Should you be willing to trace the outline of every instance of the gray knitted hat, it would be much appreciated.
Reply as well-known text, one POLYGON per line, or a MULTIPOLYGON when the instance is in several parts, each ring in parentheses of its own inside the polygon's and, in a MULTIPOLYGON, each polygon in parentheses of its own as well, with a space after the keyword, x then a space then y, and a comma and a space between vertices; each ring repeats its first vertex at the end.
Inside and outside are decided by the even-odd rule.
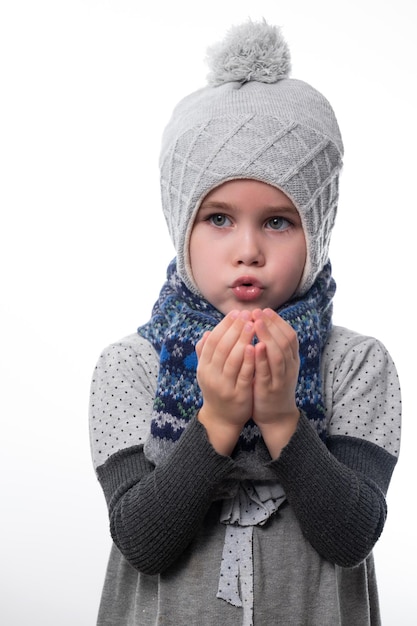
POLYGON ((177 105, 163 135, 160 163, 162 203, 164 213, 177 254, 178 272, 192 292, 199 293, 192 276, 189 258, 189 240, 195 216, 202 201, 209 191, 227 181, 235 179, 254 179, 277 187, 291 199, 300 213, 307 244, 307 261, 298 291, 301 296, 309 289, 327 260, 331 232, 336 215, 338 195, 338 175, 342 165, 343 145, 337 122, 331 106, 321 94, 304 82, 289 78, 290 58, 288 47, 277 27, 251 21, 231 29, 223 42, 210 49, 208 60, 211 70, 208 79, 208 86, 186 97, 177 105))

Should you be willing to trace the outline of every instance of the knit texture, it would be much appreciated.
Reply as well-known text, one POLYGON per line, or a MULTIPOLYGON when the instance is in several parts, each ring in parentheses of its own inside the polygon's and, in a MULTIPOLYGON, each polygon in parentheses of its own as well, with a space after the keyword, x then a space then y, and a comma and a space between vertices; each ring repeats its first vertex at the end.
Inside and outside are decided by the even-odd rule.
MULTIPOLYGON (((202 398, 196 377, 197 360, 195 346, 206 330, 212 330, 224 316, 202 298, 192 293, 178 276, 175 259, 168 268, 167 279, 154 306, 151 321, 138 329, 139 334, 150 341, 160 357, 160 366, 152 417, 150 437, 145 445, 146 454, 151 461, 157 463, 164 459, 181 436, 188 423, 202 405, 202 398)), ((279 315, 294 328, 298 335, 300 358, 300 370, 296 392, 296 404, 305 413, 321 437, 325 439, 326 429, 320 372, 321 353, 331 327, 332 299, 335 289, 335 284, 331 276, 331 268, 329 263, 322 271, 315 284, 305 296, 281 307, 279 315)), ((261 440, 259 428, 250 420, 243 429, 235 451, 235 457, 243 460, 256 449, 261 440)))
MULTIPOLYGON (((256 572, 254 591, 255 623, 370 624, 380 623, 373 615, 375 608, 367 586, 369 579, 364 560, 380 532, 384 511, 384 495, 397 456, 400 421, 400 400, 397 374, 390 356, 378 341, 334 326, 322 354, 323 386, 329 425, 326 446, 321 442, 305 417, 301 416, 298 429, 280 460, 268 463, 286 492, 287 502, 263 527, 254 527, 253 555, 256 572), (371 602, 372 619, 368 621, 371 602)), ((97 365, 92 386, 91 435, 97 472, 110 506, 111 527, 114 540, 123 554, 107 573, 100 624, 131 623, 138 619, 153 625, 162 619, 167 624, 195 623, 195 606, 199 607, 198 619, 201 624, 241 624, 241 611, 228 602, 215 600, 224 540, 224 528, 219 522, 220 503, 214 503, 207 514, 217 484, 235 473, 236 464, 232 459, 216 454, 208 442, 203 426, 193 418, 165 463, 155 467, 144 459, 142 445, 129 446, 146 441, 158 370, 156 353, 146 340, 137 333, 105 349, 97 365), (157 574, 167 570, 168 576, 142 576, 141 572, 157 574)))
POLYGON ((291 68, 290 54, 288 46, 282 35, 281 30, 275 26, 268 25, 265 20, 259 23, 250 21, 237 27, 232 27, 228 32, 224 40, 209 48, 207 60, 211 73, 207 76, 208 84, 214 86, 229 82, 244 82, 255 81, 267 83, 273 83, 288 76, 291 68))
POLYGON ((330 235, 336 216, 338 196, 338 175, 342 165, 343 146, 337 122, 330 104, 319 92, 304 82, 287 77, 289 60, 287 48, 283 54, 281 38, 271 35, 271 27, 265 24, 251 25, 239 28, 214 57, 217 86, 208 86, 186 97, 177 105, 163 135, 160 159, 160 176, 163 210, 177 254, 179 274, 191 291, 200 294, 192 275, 188 249, 189 239, 196 214, 203 199, 212 189, 229 180, 238 179, 254 179, 278 187, 291 199, 300 214, 307 244, 307 260, 298 291, 301 296, 310 288, 328 259, 330 235), (275 78, 274 82, 266 83, 264 77, 275 78), (279 56, 285 67, 276 63, 279 56))

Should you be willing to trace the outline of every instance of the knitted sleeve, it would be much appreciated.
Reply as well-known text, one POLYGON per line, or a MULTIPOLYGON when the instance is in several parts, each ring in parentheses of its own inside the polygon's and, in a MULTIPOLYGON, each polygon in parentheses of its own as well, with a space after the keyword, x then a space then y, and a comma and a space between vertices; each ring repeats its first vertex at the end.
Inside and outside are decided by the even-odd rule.
POLYGON ((286 492, 288 500, 294 510, 305 535, 316 550, 326 559, 343 567, 355 566, 368 556, 383 530, 387 512, 385 496, 399 451, 400 411, 400 393, 396 369, 386 349, 375 339, 360 336, 343 329, 335 329, 325 355, 326 369, 324 373, 329 417, 329 432, 326 446, 319 438, 307 419, 302 415, 297 431, 278 459, 271 464, 286 492))
POLYGON ((148 431, 158 364, 153 348, 140 336, 132 336, 107 348, 102 354, 95 369, 91 390, 90 425, 92 451, 97 475, 104 492, 109 509, 110 529, 113 540, 126 559, 136 568, 146 574, 155 574, 164 570, 176 560, 193 538, 211 503, 215 488, 228 474, 233 464, 230 458, 218 455, 209 443, 203 426, 195 419, 191 421, 171 455, 156 468, 145 458, 143 444, 148 431))

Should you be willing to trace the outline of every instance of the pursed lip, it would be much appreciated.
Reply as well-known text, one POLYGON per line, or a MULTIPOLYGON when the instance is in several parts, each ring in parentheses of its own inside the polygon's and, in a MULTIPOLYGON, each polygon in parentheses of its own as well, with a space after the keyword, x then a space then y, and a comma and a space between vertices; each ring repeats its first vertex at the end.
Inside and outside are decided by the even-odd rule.
POLYGON ((242 276, 237 279, 232 283, 231 288, 235 296, 239 301, 244 302, 250 302, 258 300, 262 294, 265 287, 260 281, 255 278, 251 276, 247 275, 248 276, 242 276))
POLYGON ((232 283, 231 288, 233 289, 237 287, 243 286, 259 288, 259 289, 263 289, 264 287, 262 283, 254 277, 248 275, 246 276, 242 276, 237 279, 232 283))

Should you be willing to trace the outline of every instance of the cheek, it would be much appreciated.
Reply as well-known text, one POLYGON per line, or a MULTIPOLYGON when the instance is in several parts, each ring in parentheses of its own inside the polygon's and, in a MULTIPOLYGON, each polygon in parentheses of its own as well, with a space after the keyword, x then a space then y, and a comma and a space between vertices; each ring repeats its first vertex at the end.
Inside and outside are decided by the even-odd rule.
POLYGON ((201 229, 197 226, 191 234, 189 246, 189 260, 192 274, 195 282, 200 287, 200 283, 205 281, 207 276, 210 272, 213 262, 213 248, 210 244, 201 229))
POLYGON ((303 244, 300 248, 299 258, 299 262, 298 266, 300 275, 301 276, 304 270, 307 258, 307 252, 304 239, 303 240, 303 244))
POLYGON ((197 270, 200 264, 200 257, 201 247, 199 244, 199 239, 198 234, 193 230, 190 237, 189 246, 188 251, 189 249, 189 261, 192 271, 197 270))
POLYGON ((297 262, 294 268, 294 280, 298 287, 302 279, 307 259, 307 250, 304 235, 303 235, 299 242, 296 256, 297 262))
POLYGON ((282 267, 285 267, 285 274, 287 275, 289 283, 293 286, 297 287, 302 277, 306 262, 307 254, 304 236, 302 233, 296 240, 292 241, 290 246, 286 250, 284 254, 284 263, 282 267))
POLYGON ((297 260, 296 264, 299 271, 302 273, 304 269, 306 263, 307 255, 307 250, 305 238, 304 233, 301 231, 298 236, 294 247, 294 256, 297 260))

